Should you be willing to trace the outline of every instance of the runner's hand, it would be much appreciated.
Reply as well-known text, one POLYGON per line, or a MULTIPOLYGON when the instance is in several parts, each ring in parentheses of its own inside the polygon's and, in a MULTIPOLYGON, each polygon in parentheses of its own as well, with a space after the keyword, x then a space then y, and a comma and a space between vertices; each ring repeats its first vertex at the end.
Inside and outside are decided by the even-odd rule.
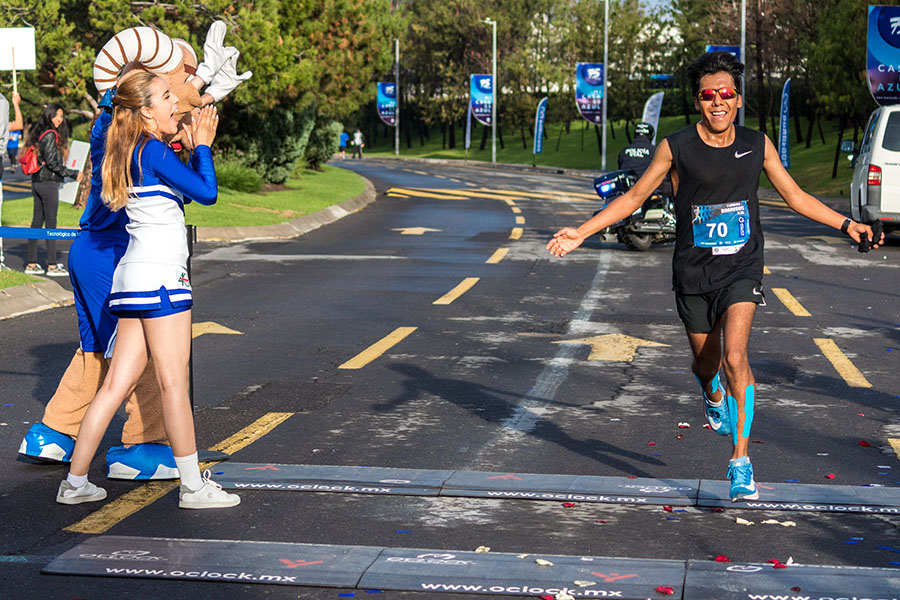
POLYGON ((866 239, 870 240, 872 249, 878 248, 883 243, 884 235, 882 231, 879 239, 875 240, 873 231, 871 227, 867 225, 853 221, 848 228, 848 234, 852 239, 858 243, 861 241, 863 235, 865 235, 866 239))
POLYGON ((567 227, 556 232, 550 242, 546 245, 546 249, 554 256, 558 257, 562 257, 578 247, 583 243, 584 239, 575 228, 567 227))

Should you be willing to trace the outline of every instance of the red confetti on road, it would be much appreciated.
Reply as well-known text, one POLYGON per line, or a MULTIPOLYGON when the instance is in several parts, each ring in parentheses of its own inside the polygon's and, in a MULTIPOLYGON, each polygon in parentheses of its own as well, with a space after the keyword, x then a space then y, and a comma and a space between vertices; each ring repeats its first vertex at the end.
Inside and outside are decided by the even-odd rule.
POLYGON ((657 444, 654 442, 648 442, 647 445, 650 446, 654 446, 657 444))
POLYGON ((724 555, 717 555, 715 559, 716 562, 731 562, 731 559, 724 555))
POLYGON ((660 586, 656 588, 656 591, 662 594, 667 595, 673 595, 675 590, 671 587, 665 586, 660 586))
POLYGON ((871 445, 871 444, 864 440, 862 440, 858 442, 859 446, 866 447, 870 447, 871 445))
POLYGON ((575 503, 570 502, 566 502, 562 504, 563 507, 568 508, 573 508, 575 505, 575 503))
POLYGON ((836 477, 835 474, 831 473, 826 475, 825 478, 829 479, 833 479, 836 477))

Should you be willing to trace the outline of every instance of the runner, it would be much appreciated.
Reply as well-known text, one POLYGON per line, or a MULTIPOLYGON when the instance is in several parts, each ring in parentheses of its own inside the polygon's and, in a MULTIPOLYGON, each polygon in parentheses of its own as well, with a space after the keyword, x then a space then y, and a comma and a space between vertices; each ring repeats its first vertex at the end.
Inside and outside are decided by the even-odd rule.
POLYGON ((561 257, 580 246, 586 238, 635 212, 669 173, 675 189, 676 243, 673 258, 673 287, 679 316, 684 323, 693 355, 692 370, 701 387, 707 421, 715 433, 732 436, 733 447, 728 472, 731 501, 759 498, 748 453, 755 401, 755 382, 749 365, 747 347, 756 305, 765 303, 762 287, 763 245, 757 190, 760 175, 763 171, 789 207, 805 217, 844 232, 857 242, 865 235, 876 248, 883 238, 872 240, 872 229, 832 210, 801 189, 782 166, 777 150, 769 138, 761 132, 734 125, 742 100, 740 88, 744 65, 728 52, 705 53, 687 69, 701 121, 671 135, 659 144, 650 167, 633 188, 578 228, 561 228, 546 246, 553 256, 561 257), (725 382, 719 378, 724 368, 725 382))

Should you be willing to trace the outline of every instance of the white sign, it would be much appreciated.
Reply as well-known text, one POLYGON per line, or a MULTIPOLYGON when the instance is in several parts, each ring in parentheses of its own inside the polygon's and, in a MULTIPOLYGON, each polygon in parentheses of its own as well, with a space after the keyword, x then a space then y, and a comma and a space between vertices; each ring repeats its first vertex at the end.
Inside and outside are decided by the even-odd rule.
MULTIPOLYGON (((70 146, 65 166, 76 171, 82 171, 90 151, 90 144, 86 142, 72 140, 70 146)), ((59 198, 60 202, 64 202, 74 205, 80 183, 72 179, 60 184, 59 198)), ((84 181, 85 185, 90 185, 90 181, 84 181)), ((86 177, 90 179, 90 173, 86 177)))
POLYGON ((36 70, 35 36, 33 28, 0 28, 0 70, 36 70))

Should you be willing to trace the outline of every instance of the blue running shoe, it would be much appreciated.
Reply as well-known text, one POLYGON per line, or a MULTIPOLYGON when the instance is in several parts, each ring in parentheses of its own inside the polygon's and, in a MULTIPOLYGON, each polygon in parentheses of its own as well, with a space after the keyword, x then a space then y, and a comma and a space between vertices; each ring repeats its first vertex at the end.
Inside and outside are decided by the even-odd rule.
POLYGON ((753 476, 753 469, 748 456, 730 460, 727 476, 731 482, 730 493, 731 502, 736 502, 740 500, 753 500, 758 499, 759 495, 753 476))
POLYGON ((714 377, 711 383, 713 393, 720 389, 722 390, 722 399, 717 403, 712 403, 706 393, 705 389, 701 386, 701 393, 704 405, 706 419, 712 430, 716 433, 723 436, 731 435, 731 424, 726 402, 724 388, 720 383, 718 372, 714 377))
POLYGON ((35 423, 30 428, 22 440, 18 453, 30 458, 48 462, 58 462, 69 463, 75 446, 75 440, 71 437, 55 430, 41 423, 35 423))
POLYGON ((108 478, 113 479, 142 480, 159 480, 178 479, 179 475, 171 447, 163 444, 148 443, 131 446, 127 448, 123 446, 115 446, 108 449, 107 457, 108 478))

